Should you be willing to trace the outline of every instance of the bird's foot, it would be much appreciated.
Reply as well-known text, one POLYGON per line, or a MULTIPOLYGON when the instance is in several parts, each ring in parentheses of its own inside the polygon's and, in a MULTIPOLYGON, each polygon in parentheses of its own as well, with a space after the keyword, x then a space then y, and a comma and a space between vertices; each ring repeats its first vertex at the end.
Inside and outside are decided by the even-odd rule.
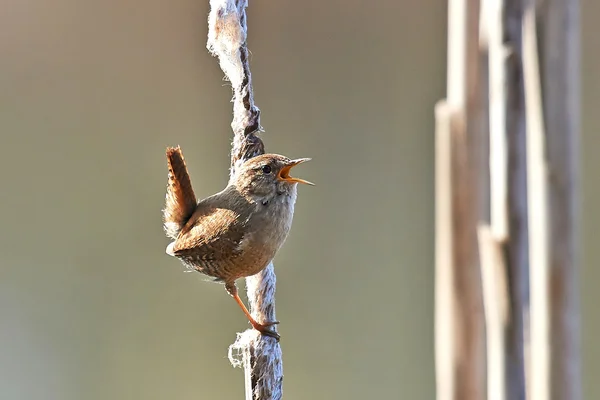
POLYGON ((271 322, 267 322, 263 324, 258 323, 256 322, 252 323, 253 328, 260 332, 261 334, 275 338, 279 343, 280 337, 280 335, 276 332, 269 329, 269 327, 275 325, 279 324, 279 321, 273 321, 271 322))

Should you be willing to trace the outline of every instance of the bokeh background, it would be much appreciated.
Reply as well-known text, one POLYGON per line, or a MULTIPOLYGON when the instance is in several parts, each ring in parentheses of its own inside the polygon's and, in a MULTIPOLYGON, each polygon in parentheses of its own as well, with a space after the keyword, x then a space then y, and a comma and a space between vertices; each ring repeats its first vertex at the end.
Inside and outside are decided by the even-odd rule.
MULTIPOLYGON (((231 367, 225 355, 237 332, 248 327, 242 313, 220 285, 209 283, 199 274, 186 274, 181 264, 163 253, 168 241, 162 231, 160 214, 166 185, 165 146, 182 145, 198 197, 205 197, 223 188, 228 178, 231 107, 231 94, 216 61, 206 50, 208 1, 60 0, 2 0, 0 10, 0 399, 234 399, 243 397, 243 371, 231 367)), ((284 358, 286 399, 434 398, 433 301, 434 265, 433 106, 445 93, 446 3, 442 0, 401 1, 389 0, 281 1, 251 0, 249 11, 251 65, 267 150, 293 157, 313 157, 297 174, 317 183, 317 187, 301 187, 292 234, 276 259, 278 283, 277 307, 284 358)), ((600 317, 597 311, 600 251, 595 228, 600 224, 599 146, 600 50, 598 46, 600 3, 588 0, 582 2, 582 128, 583 206, 582 283, 584 390, 586 400, 600 398, 600 317)))

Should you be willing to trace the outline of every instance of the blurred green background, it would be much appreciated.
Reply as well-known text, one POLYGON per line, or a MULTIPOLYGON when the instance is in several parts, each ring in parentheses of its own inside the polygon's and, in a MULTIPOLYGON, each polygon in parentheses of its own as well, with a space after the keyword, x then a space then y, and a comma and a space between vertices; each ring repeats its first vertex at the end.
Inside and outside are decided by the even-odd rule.
MULTIPOLYGON (((182 265, 163 252, 168 243, 160 223, 166 183, 165 146, 180 144, 184 150, 197 195, 201 198, 222 189, 228 179, 231 107, 231 94, 215 59, 206 52, 208 1, 58 0, 4 0, 0 20, 0 399, 234 399, 243 397, 243 372, 232 368, 225 355, 237 332, 249 327, 244 317, 222 286, 209 283, 199 274, 186 274, 182 265)), ((295 157, 313 157, 313 162, 302 166, 301 176, 317 183, 316 187, 301 187, 292 234, 276 259, 278 283, 277 307, 284 357, 285 399, 434 398, 433 301, 434 264, 433 106, 445 93, 446 2, 442 0, 404 1, 312 0, 275 2, 251 0, 249 10, 251 65, 267 150, 295 157)), ((599 220, 600 184, 597 177, 600 121, 595 105, 600 102, 599 2, 583 1, 583 123, 582 127, 583 207, 582 281, 584 382, 586 399, 600 398, 596 376, 600 370, 600 318, 597 312, 600 250, 594 241, 599 220)))

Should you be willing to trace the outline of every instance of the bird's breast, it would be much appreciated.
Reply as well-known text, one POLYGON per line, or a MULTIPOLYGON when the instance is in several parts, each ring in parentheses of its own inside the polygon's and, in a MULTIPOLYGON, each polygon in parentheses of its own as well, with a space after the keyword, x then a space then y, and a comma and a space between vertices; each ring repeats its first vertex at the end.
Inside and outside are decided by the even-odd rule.
POLYGON ((290 231, 293 220, 295 197, 288 194, 279 196, 273 199, 265 206, 261 204, 263 208, 255 213, 248 224, 253 228, 248 231, 248 240, 246 248, 248 253, 253 255, 257 259, 261 258, 259 264, 265 265, 257 265, 258 271, 265 267, 273 258, 286 239, 290 231))
POLYGON ((275 202, 268 205, 268 209, 258 215, 257 223, 252 225, 255 227, 255 234, 258 240, 268 247, 271 245, 276 251, 284 242, 291 228, 294 210, 294 205, 289 203, 278 204, 275 202))

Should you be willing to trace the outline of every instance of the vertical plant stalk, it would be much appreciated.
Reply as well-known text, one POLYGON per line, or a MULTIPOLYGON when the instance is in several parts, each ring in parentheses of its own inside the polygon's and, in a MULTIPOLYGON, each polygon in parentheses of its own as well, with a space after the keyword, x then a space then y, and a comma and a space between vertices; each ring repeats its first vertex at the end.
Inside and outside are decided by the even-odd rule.
MULTIPOLYGON (((209 28, 207 46, 208 50, 219 59, 220 66, 226 77, 231 83, 233 92, 233 118, 232 125, 233 135, 230 176, 234 175, 235 171, 244 161, 264 153, 264 144, 257 134, 261 130, 260 121, 260 111, 254 103, 252 83, 248 57, 246 8, 248 0, 210 0, 209 28)), ((234 366, 243 366, 245 373, 246 400, 279 400, 282 396, 283 372, 281 347, 274 338, 261 335, 258 331, 251 329, 238 335, 236 342, 229 347, 229 358, 234 366)), ((272 262, 263 271, 254 276, 246 278, 247 295, 252 316, 259 321, 275 321, 275 298, 276 278, 272 262)))
POLYGON ((523 11, 523 65, 525 96, 527 140, 527 182, 528 190, 530 288, 531 297, 530 310, 530 327, 528 391, 528 398, 535 400, 550 400, 550 316, 549 287, 549 223, 546 142, 540 73, 535 3, 529 0, 523 11))
POLYGON ((480 106, 481 100, 479 34, 479 0, 448 0, 448 47, 447 98, 436 105, 436 174, 436 251, 436 369, 437 395, 439 400, 472 400, 485 398, 485 331, 477 231, 481 208, 480 202, 483 166, 481 162, 482 145, 481 130, 483 121, 480 106))
POLYGON ((479 227, 478 234, 482 273, 483 296, 485 313, 487 338, 487 400, 508 400, 507 393, 506 364, 506 329, 509 317, 509 308, 508 287, 506 273, 506 264, 502 245, 495 236, 490 226, 483 224, 479 227))
POLYGON ((529 385, 529 397, 533 400, 560 399, 581 399, 580 346, 580 315, 578 297, 578 261, 577 256, 579 204, 579 173, 578 169, 579 151, 579 72, 580 54, 579 45, 580 25, 578 0, 551 0, 542 3, 527 0, 523 10, 523 63, 527 120, 527 159, 528 179, 531 310, 529 385))
POLYGON ((452 190, 451 145, 450 112, 445 100, 441 100, 436 104, 435 111, 436 126, 435 137, 435 188, 436 192, 435 213, 436 226, 435 231, 435 339, 436 392, 438 400, 455 400, 456 381, 455 374, 455 319, 456 307, 454 295, 454 264, 452 234, 452 190))
POLYGON ((526 400, 526 366, 527 356, 526 345, 529 335, 529 242, 527 199, 526 136, 526 121, 522 61, 522 7, 521 0, 503 0, 503 42, 506 53, 504 74, 507 83, 505 88, 506 106, 507 179, 508 235, 505 245, 505 253, 507 268, 510 314, 507 329, 506 365, 507 399, 526 400))
POLYGON ((511 54, 515 51, 513 43, 507 28, 509 21, 508 0, 482 0, 480 20, 481 46, 487 57, 487 70, 488 106, 489 164, 489 202, 486 206, 489 210, 489 224, 482 222, 478 232, 487 341, 487 400, 524 399, 522 357, 514 357, 522 352, 522 335, 514 335, 515 330, 521 328, 520 320, 522 307, 516 296, 511 299, 511 295, 522 284, 516 275, 510 283, 510 271, 517 266, 508 255, 511 244, 516 238, 510 235, 511 227, 509 216, 509 138, 516 137, 515 124, 515 95, 519 88, 518 81, 508 79, 514 76, 511 54), (513 315, 512 305, 518 313, 513 315))
POLYGON ((551 399, 582 399, 581 377, 579 284, 578 269, 579 261, 578 257, 580 201, 579 165, 580 105, 580 31, 580 0, 548 0, 539 6, 541 88, 543 95, 548 170, 548 210, 551 217, 549 223, 550 237, 549 260, 550 330, 551 334, 550 345, 552 353, 550 371, 551 399))

